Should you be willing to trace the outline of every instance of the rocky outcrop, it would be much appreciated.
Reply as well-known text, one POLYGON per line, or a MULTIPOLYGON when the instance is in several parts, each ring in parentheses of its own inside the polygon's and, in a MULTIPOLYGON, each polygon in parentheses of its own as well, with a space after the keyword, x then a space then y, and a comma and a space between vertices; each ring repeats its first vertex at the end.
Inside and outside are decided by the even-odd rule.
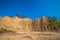
POLYGON ((41 29, 40 18, 35 18, 37 19, 33 20, 33 27, 32 25, 33 29, 31 30, 37 31, 41 31, 41 29))
POLYGON ((32 20, 29 18, 19 18, 18 16, 12 17, 7 16, 0 18, 0 28, 3 28, 11 31, 22 32, 37 31, 47 31, 48 29, 47 30, 48 23, 47 19, 44 15, 41 19, 39 18, 34 19, 36 20, 32 20))
POLYGON ((5 17, 3 17, 1 23, 1 27, 8 30, 21 32, 26 32, 27 31, 28 32, 29 31, 29 27, 31 27, 31 24, 32 20, 28 18, 19 18, 16 16, 12 18, 7 16, 5 17))
POLYGON ((48 21, 46 17, 44 16, 42 17, 40 23, 41 21, 41 31, 48 31, 47 27, 48 25, 48 21))
POLYGON ((0 17, 0 29, 1 27, 2 17, 1 19, 0 17))
MULTIPOLYGON (((2 18, 1 27, 5 29, 10 30, 13 29, 12 25, 13 21, 11 17, 7 16, 6 16, 2 18)), ((13 31, 14 30, 12 30, 12 31, 13 31)))
POLYGON ((32 27, 33 29, 31 30, 36 31, 48 31, 47 27, 48 25, 48 21, 46 17, 44 16, 40 19, 41 18, 36 18, 36 19, 32 21, 33 26, 32 27))

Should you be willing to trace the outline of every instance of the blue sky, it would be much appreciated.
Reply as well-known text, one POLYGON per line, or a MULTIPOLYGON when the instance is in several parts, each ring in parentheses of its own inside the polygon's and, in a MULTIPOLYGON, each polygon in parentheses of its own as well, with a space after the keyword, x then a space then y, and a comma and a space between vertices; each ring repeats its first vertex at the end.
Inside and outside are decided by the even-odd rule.
POLYGON ((55 16, 59 18, 60 18, 60 0, 0 0, 0 16, 13 16, 17 13, 21 16, 25 15, 26 16, 32 19, 39 18, 42 16, 47 16, 45 17, 51 16, 55 16))

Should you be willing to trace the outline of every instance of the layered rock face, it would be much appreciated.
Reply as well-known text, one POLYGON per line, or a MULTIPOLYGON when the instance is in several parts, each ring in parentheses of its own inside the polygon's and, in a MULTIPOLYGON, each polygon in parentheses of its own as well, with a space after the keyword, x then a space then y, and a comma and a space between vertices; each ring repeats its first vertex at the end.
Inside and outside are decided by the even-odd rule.
POLYGON ((38 31, 48 31, 47 27, 48 25, 48 21, 46 17, 44 15, 41 19, 39 18, 35 18, 37 19, 33 20, 33 24, 32 28, 34 29, 31 30, 38 31))
POLYGON ((4 28, 8 30, 15 31, 26 32, 27 31, 28 32, 29 31, 29 27, 31 27, 31 23, 32 21, 28 18, 18 18, 17 16, 12 18, 7 16, 5 17, 3 17, 1 23, 1 27, 4 28))
POLYGON ((45 31, 43 30, 47 31, 47 27, 48 23, 47 18, 43 16, 40 20, 40 18, 36 18, 35 20, 32 20, 28 18, 20 18, 16 16, 14 17, 4 16, 6 17, 0 18, 0 28, 3 28, 11 31, 22 32, 37 31, 45 31))
POLYGON ((43 16, 40 21, 41 23, 41 31, 48 31, 47 27, 48 25, 48 21, 46 17, 44 16, 43 16))
POLYGON ((40 18, 35 18, 37 19, 33 20, 32 24, 33 22, 32 26, 33 24, 32 28, 34 29, 31 30, 36 31, 41 31, 41 27, 40 18))

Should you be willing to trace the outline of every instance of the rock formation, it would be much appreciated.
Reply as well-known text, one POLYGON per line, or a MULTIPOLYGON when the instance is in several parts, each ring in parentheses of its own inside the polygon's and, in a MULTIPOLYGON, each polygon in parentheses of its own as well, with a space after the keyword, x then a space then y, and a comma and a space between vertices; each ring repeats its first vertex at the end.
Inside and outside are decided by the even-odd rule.
POLYGON ((18 16, 12 17, 6 16, 1 18, 0 19, 0 28, 2 28, 13 31, 19 32, 23 32, 36 31, 45 31, 43 30, 47 31, 48 30, 47 27, 48 23, 47 18, 43 16, 40 20, 40 18, 36 18, 35 20, 31 20, 30 18, 19 18, 18 16))
POLYGON ((34 31, 41 31, 41 29, 40 18, 35 18, 37 19, 33 20, 33 26, 32 26, 34 31))
POLYGON ((0 29, 1 27, 2 17, 1 19, 0 17, 0 29))
POLYGON ((29 30, 29 27, 31 27, 31 22, 33 21, 28 18, 18 18, 17 16, 12 18, 7 16, 2 18, 1 27, 6 29, 9 30, 16 31, 25 32, 29 30))
POLYGON ((48 21, 46 17, 44 16, 42 17, 40 23, 41 21, 41 31, 48 31, 47 27, 48 25, 48 21))

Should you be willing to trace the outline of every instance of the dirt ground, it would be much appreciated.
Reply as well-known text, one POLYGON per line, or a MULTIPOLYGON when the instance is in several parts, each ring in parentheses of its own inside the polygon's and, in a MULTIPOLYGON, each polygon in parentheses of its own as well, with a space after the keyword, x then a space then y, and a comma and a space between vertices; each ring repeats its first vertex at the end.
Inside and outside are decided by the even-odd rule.
POLYGON ((47 32, 33 32, 31 33, 6 33, 0 34, 0 40, 60 40, 60 33, 47 32))

